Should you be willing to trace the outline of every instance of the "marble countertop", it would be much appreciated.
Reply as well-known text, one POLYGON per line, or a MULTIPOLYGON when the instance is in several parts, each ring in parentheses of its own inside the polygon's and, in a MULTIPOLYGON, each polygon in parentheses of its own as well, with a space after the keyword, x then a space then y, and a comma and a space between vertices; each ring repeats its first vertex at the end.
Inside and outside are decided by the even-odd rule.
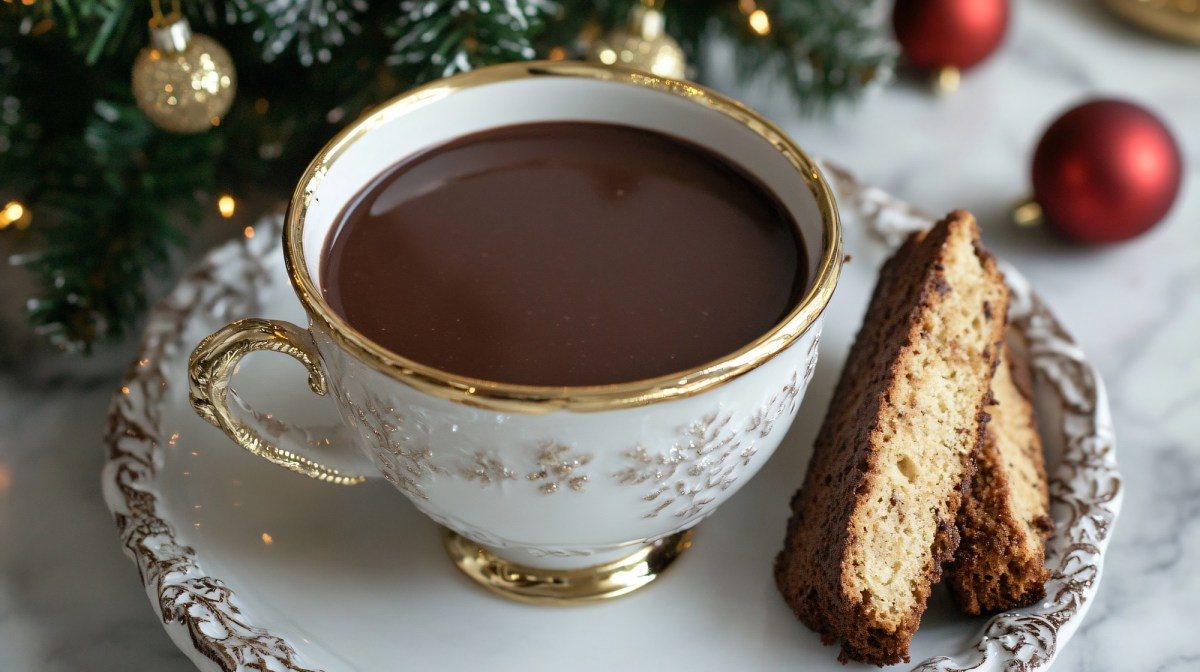
MULTIPOLYGON (((801 120, 786 96, 761 82, 742 85, 721 66, 713 83, 775 119, 806 148, 854 170, 860 177, 934 213, 962 206, 978 214, 990 248, 1022 270, 1078 340, 1107 382, 1118 440, 1118 457, 1126 488, 1124 506, 1108 556, 1098 597, 1083 625, 1053 666, 1057 672, 1200 669, 1200 640, 1194 637, 1195 603, 1200 594, 1200 452, 1200 439, 1188 423, 1200 416, 1200 360, 1195 346, 1200 328, 1200 83, 1200 49, 1164 41, 1121 24, 1092 0, 1014 0, 1014 19, 1007 42, 995 57, 965 77, 957 95, 938 99, 915 82, 902 81, 827 120, 801 120), (1007 207, 1027 192, 1031 151, 1042 130, 1068 106, 1094 96, 1119 96, 1143 103, 1158 113, 1176 133, 1187 167, 1180 199, 1165 222, 1133 241, 1100 249, 1059 243, 1042 230, 1016 230, 1006 222, 1007 207)), ((132 341, 107 349, 84 363, 36 355, 0 370, 0 667, 7 671, 116 670, 188 671, 195 669, 166 636, 120 543, 98 486, 104 451, 100 440, 109 399, 135 346, 132 341)))

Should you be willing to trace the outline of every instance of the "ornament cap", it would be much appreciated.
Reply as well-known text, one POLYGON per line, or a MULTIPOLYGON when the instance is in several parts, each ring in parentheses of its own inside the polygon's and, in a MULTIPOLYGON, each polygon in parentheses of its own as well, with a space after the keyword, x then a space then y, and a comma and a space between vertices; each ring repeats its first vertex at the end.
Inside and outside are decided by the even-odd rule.
POLYGON ((958 67, 949 66, 940 68, 936 71, 933 77, 933 87, 936 93, 943 95, 948 95, 956 92, 960 86, 961 78, 961 72, 958 67))
POLYGON ((1023 228, 1039 226, 1044 222, 1044 214, 1040 203, 1031 196, 1027 196, 1013 205, 1011 212, 1011 216, 1014 223, 1018 226, 1023 228))
POLYGON ((644 40, 655 40, 662 36, 665 30, 665 18, 662 12, 652 7, 643 5, 634 8, 631 13, 630 29, 632 33, 638 35, 644 40))
POLYGON ((173 12, 171 14, 161 17, 150 18, 149 24, 151 45, 154 49, 166 53, 176 53, 185 51, 193 35, 188 21, 181 14, 173 12))

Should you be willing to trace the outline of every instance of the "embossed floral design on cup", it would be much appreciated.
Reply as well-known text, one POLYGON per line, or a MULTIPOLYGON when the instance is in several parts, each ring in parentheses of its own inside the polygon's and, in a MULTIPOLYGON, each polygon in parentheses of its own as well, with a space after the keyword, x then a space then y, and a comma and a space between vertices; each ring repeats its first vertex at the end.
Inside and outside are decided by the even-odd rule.
POLYGON ((689 543, 690 528, 717 508, 762 467, 792 423, 815 366, 822 314, 832 294, 842 263, 840 227, 831 191, 813 161, 771 124, 738 103, 694 85, 611 67, 560 62, 497 65, 436 82, 398 97, 349 126, 320 152, 300 181, 290 205, 284 232, 284 252, 293 285, 309 317, 308 328, 260 319, 237 321, 204 340, 192 355, 189 372, 193 405, 199 414, 253 454, 314 478, 340 484, 360 483, 368 474, 386 478, 426 514, 447 528, 445 543, 458 566, 485 586, 514 598, 543 602, 587 601, 627 593, 654 579, 689 543), (809 276, 805 296, 770 330, 732 354, 697 368, 649 380, 589 387, 534 387, 473 379, 434 369, 387 351, 352 329, 325 304, 317 287, 322 245, 342 206, 376 175, 406 156, 463 135, 505 125, 563 119, 621 123, 685 137, 739 165, 775 193, 800 228, 807 249, 809 276), (260 349, 290 354, 306 366, 312 391, 331 398, 343 421, 329 436, 249 409, 228 386, 240 357, 260 349), (335 464, 330 446, 356 448, 356 455, 335 464))

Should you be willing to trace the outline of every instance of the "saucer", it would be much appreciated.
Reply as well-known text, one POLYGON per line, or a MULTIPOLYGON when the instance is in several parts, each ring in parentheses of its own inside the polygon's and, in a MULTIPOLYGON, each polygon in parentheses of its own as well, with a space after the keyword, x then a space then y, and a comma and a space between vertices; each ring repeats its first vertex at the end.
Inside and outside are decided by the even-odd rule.
MULTIPOLYGON (((841 670, 835 649, 797 621, 774 588, 771 564, 783 541, 790 497, 801 481, 811 445, 875 281, 875 272, 898 237, 931 221, 913 208, 826 165, 842 205, 846 250, 853 255, 826 315, 819 365, 794 427, 761 473, 695 531, 692 546, 656 584, 626 597, 598 604, 561 608, 531 606, 494 596, 471 582, 445 556, 438 528, 381 478, 353 487, 330 486, 278 468, 239 449, 193 413, 187 399, 187 357, 198 340, 235 318, 257 316, 307 323, 283 268, 279 220, 269 219, 207 255, 152 312, 139 351, 111 405, 102 488, 127 552, 137 566, 150 600, 175 643, 201 670, 321 672, 446 669, 604 670, 626 668, 841 670)), ((1056 530, 1047 547, 1051 575, 1043 603, 990 618, 961 616, 942 587, 936 588, 910 650, 913 662, 887 669, 928 671, 1046 669, 1079 626, 1099 585, 1103 557, 1123 496, 1106 396, 1098 373, 1015 268, 1003 266, 1013 293, 1009 320, 1025 335, 1038 380, 1035 394, 1045 442, 1056 530)), ((288 358, 256 353, 246 358, 233 382, 242 395, 285 418, 337 418, 331 405, 308 391, 303 368, 288 358)))

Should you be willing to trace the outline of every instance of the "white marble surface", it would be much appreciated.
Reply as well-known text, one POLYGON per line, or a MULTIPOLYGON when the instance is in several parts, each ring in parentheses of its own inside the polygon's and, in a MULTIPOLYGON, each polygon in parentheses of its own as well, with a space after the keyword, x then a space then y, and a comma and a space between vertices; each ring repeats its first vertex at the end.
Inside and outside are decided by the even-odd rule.
MULTIPOLYGON (((958 95, 938 100, 914 84, 901 82, 827 121, 800 121, 785 96, 760 83, 744 86, 725 75, 713 82, 779 121, 803 146, 852 168, 862 177, 934 213, 961 206, 978 213, 991 249, 1020 267, 1079 340, 1108 383, 1127 493, 1098 597, 1085 622, 1053 667, 1058 672, 1200 669, 1200 639, 1194 637, 1195 603, 1200 593, 1200 471, 1200 443, 1191 424, 1200 414, 1200 358, 1195 351, 1200 315, 1200 137, 1200 49, 1168 43, 1126 27, 1101 10, 1097 0, 1014 0, 1015 17, 1008 40, 996 57, 966 77, 958 95), (1173 128, 1189 168, 1179 202, 1163 224, 1133 241, 1097 250, 1058 243, 1042 231, 1017 231, 1006 225, 1005 208, 1027 190, 1029 156, 1041 130, 1065 107, 1097 94, 1127 97, 1152 107, 1173 128)), ((104 456, 100 441, 108 401, 134 344, 126 342, 83 364, 57 362, 38 355, 0 370, 0 669, 11 672, 77 670, 149 670, 183 672, 194 669, 166 637, 131 563, 123 556, 115 529, 100 497, 98 479, 104 456)))

